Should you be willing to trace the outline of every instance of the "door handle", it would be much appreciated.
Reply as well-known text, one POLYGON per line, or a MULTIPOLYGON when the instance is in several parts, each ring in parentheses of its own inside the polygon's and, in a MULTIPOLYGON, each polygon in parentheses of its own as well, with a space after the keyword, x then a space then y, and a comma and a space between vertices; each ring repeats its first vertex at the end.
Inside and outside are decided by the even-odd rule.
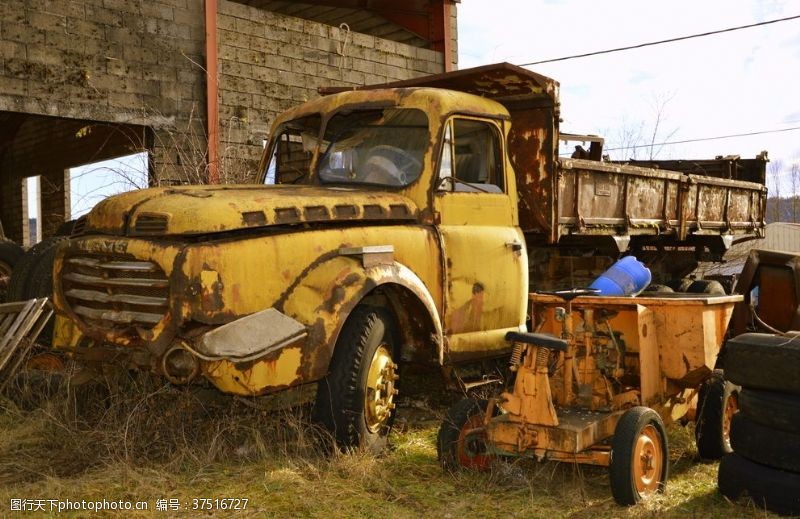
POLYGON ((517 241, 511 241, 513 242, 508 242, 507 241, 506 246, 510 247, 513 252, 519 252, 521 251, 523 246, 521 242, 517 241))

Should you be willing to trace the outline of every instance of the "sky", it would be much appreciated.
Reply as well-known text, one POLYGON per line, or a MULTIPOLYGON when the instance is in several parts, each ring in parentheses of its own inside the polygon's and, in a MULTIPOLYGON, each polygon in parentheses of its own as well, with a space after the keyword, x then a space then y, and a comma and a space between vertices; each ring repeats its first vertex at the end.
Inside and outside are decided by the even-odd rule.
MULTIPOLYGON (((641 135, 640 144, 653 143, 654 122, 660 118, 654 142, 683 140, 800 127, 800 19, 646 48, 527 67, 556 80, 561 84, 562 132, 606 136, 606 149, 635 140, 629 136, 641 135)), ((458 5, 459 69, 503 61, 518 64, 620 47, 800 15, 800 1, 676 0, 665 2, 622 0, 594 1, 564 0, 464 0, 458 5)), ((767 180, 771 193, 775 192, 774 178, 780 179, 779 194, 788 195, 791 164, 800 164, 800 129, 786 132, 659 147, 652 149, 658 159, 702 159, 724 154, 753 158, 764 149, 769 152, 771 174, 782 163, 780 174, 767 180)), ((649 159, 650 149, 637 149, 637 159, 649 159)), ((626 157, 611 155, 616 159, 633 158, 629 149, 626 157)))
POLYGON ((108 196, 135 189, 147 187, 147 153, 139 153, 84 166, 70 169, 71 218, 75 219, 87 213, 96 204, 108 196))

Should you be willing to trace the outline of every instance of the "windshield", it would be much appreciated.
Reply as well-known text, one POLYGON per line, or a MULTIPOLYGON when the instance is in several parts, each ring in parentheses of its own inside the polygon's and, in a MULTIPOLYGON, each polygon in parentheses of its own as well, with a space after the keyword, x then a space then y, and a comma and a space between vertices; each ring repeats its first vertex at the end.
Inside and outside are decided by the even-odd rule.
POLYGON ((366 184, 399 187, 408 186, 421 175, 424 154, 429 142, 428 120, 422 110, 389 108, 390 109, 351 111, 335 115, 327 125, 321 149, 323 154, 319 162, 318 172, 322 183, 366 184))

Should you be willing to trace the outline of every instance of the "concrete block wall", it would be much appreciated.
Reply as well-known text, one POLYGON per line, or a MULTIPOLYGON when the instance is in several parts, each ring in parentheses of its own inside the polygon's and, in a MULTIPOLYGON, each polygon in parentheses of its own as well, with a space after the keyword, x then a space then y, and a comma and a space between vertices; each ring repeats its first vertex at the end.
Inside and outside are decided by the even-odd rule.
MULTIPOLYGON (((206 131, 205 29, 203 0, 1 0, 0 5, 0 110, 108 123, 127 123, 152 127, 152 157, 156 179, 199 182, 205 177, 206 131)), ((218 18, 222 180, 241 180, 254 173, 270 125, 279 112, 317 96, 317 87, 325 85, 357 85, 409 78, 444 71, 443 54, 359 33, 345 33, 338 28, 254 8, 227 0, 220 0, 218 18)), ((4 166, 0 160, 0 212, 7 234, 21 243, 27 234, 27 225, 23 220, 25 199, 22 178, 43 174, 43 230, 46 237, 54 228, 57 214, 68 214, 68 182, 62 184, 63 167, 50 171, 4 166)), ((455 40, 455 13, 452 9, 451 38, 455 40)), ((454 44, 452 62, 458 61, 454 44)))
POLYGON ((204 62, 204 17, 202 0, 3 0, 0 4, 0 110, 110 122, 123 122, 163 127, 178 126, 190 111, 204 106, 204 92, 201 68, 204 62))
POLYGON ((226 0, 221 0, 219 6, 218 31, 220 74, 220 107, 222 175, 239 176, 243 170, 254 174, 271 123, 278 113, 318 96, 317 88, 321 86, 359 85, 406 79, 444 71, 444 56, 439 52, 415 47, 359 33, 348 33, 333 26, 262 10, 226 0))

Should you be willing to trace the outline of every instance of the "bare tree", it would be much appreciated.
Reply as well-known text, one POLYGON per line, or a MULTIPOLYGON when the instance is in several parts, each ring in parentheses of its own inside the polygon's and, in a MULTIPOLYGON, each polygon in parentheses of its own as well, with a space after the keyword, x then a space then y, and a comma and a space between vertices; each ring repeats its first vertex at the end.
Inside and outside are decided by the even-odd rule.
POLYGON ((792 190, 791 196, 792 222, 797 222, 800 203, 800 164, 797 162, 793 162, 790 172, 791 191, 792 190))
POLYGON ((767 183, 768 187, 772 192, 772 196, 768 197, 766 219, 770 222, 782 221, 782 216, 781 189, 780 174, 783 169, 783 163, 780 159, 776 159, 769 164, 768 176, 767 183))
POLYGON ((654 113, 655 117, 653 124, 649 146, 649 160, 654 160, 664 147, 664 143, 670 140, 678 130, 677 127, 666 133, 663 137, 659 135, 662 125, 666 120, 665 114, 666 107, 671 100, 675 97, 675 92, 667 94, 664 93, 655 95, 651 103, 651 107, 654 113), (656 143, 657 139, 662 142, 656 143))
POLYGON ((639 159, 642 150, 647 150, 645 157, 649 160, 655 160, 662 151, 666 143, 678 132, 677 126, 665 132, 664 127, 668 119, 667 114, 667 105, 675 97, 675 93, 662 93, 653 95, 650 104, 652 112, 652 123, 648 123, 644 120, 634 121, 623 118, 619 126, 610 131, 603 132, 608 135, 609 151, 615 160, 634 160, 639 159))

